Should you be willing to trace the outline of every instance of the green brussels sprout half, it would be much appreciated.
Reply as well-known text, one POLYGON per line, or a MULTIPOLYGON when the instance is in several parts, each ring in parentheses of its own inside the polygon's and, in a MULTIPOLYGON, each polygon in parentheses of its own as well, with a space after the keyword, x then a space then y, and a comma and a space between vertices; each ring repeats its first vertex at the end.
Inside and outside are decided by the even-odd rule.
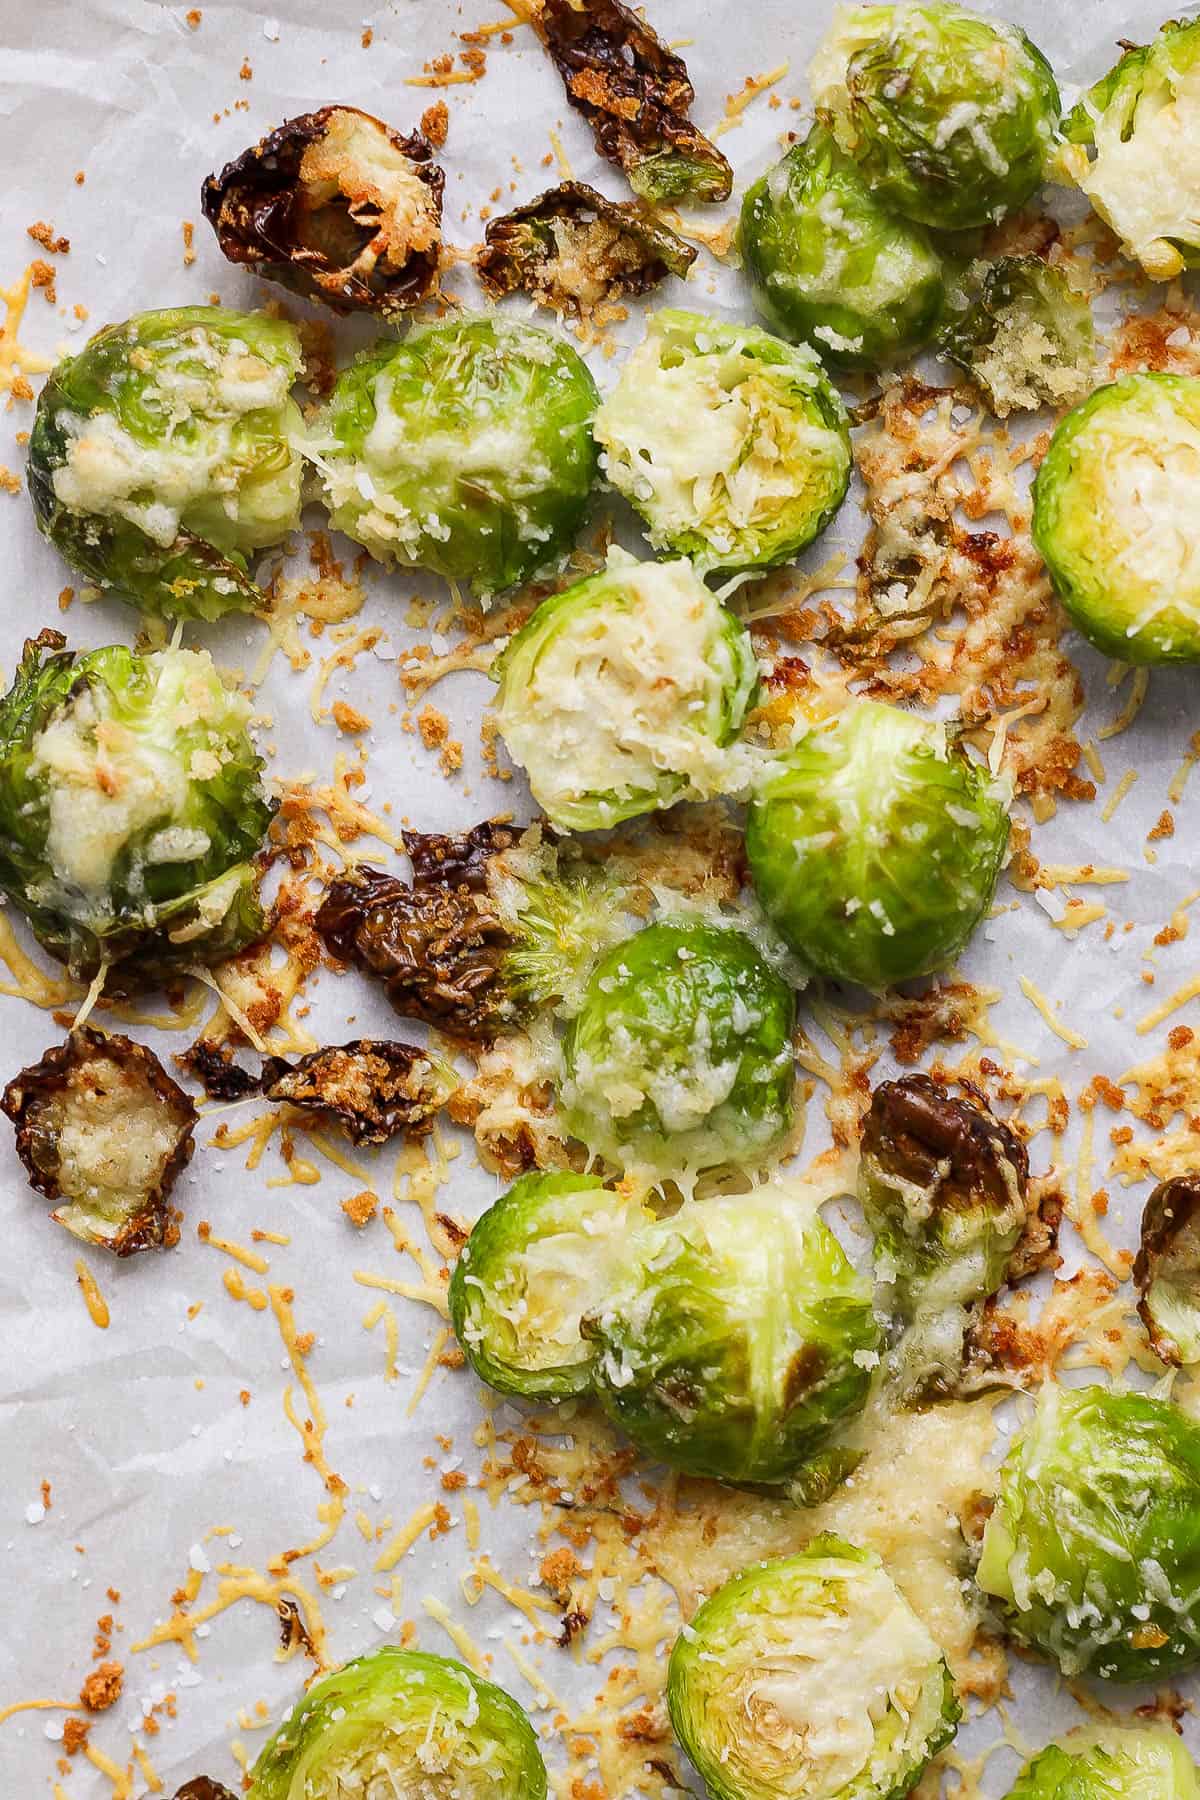
POLYGON ((1152 664, 1200 661, 1200 567, 1193 548, 1193 528, 1200 497, 1200 378, 1162 373, 1136 373, 1099 388, 1060 421, 1034 483, 1033 536, 1071 620, 1096 648, 1125 663, 1152 664))
POLYGON ((880 202, 852 159, 841 151, 830 131, 819 124, 744 194, 740 224, 740 247, 756 308, 772 328, 790 339, 808 342, 835 368, 874 370, 916 351, 933 336, 946 297, 943 264, 924 227, 894 213, 880 202))
POLYGON ((1019 28, 943 0, 903 0, 897 4, 838 6, 829 33, 813 59, 809 76, 816 106, 882 203, 937 230, 955 231, 992 223, 1022 206, 1042 183, 1062 112, 1059 93, 1050 64, 1019 28))
POLYGON ((247 575, 247 557, 280 543, 300 522, 302 462, 293 446, 303 422, 289 392, 304 363, 295 327, 263 315, 205 306, 152 311, 98 331, 80 354, 58 363, 40 394, 29 446, 28 485, 39 529, 69 562, 94 582, 120 591, 146 614, 203 619, 264 606, 264 597, 247 575))
POLYGON ((990 904, 1007 845, 1010 825, 1005 805, 984 771, 948 744, 944 728, 883 704, 863 700, 805 736, 758 791, 750 808, 746 841, 752 879, 764 908, 792 949, 817 973, 877 990, 941 968, 961 949, 990 904))
POLYGON ((1095 334, 1090 302, 1072 283, 1066 271, 1033 255, 1007 258, 983 267, 977 288, 969 281, 960 305, 939 337, 938 350, 966 372, 994 414, 1004 418, 1014 411, 1076 404, 1088 392, 1095 358, 1095 334))
POLYGON ((607 1290, 631 1221, 624 1197, 605 1188, 597 1178, 569 1173, 524 1175, 480 1217, 460 1255, 449 1285, 450 1318, 458 1341, 479 1378, 502 1393, 561 1400, 589 1391, 597 1349, 581 1334, 580 1321, 607 1290))
POLYGON ((623 1264, 602 1304, 584 1319, 583 1330, 599 1348, 594 1373, 596 1391, 607 1412, 643 1451, 693 1475, 737 1483, 780 1485, 817 1454, 838 1425, 863 1409, 880 1335, 867 1281, 854 1270, 811 1199, 776 1181, 737 1195, 689 1201, 674 1216, 647 1224, 629 1238, 623 1264))
POLYGON ((1142 1215, 1139 1250, 1133 1266, 1133 1283, 1139 1294, 1138 1310, 1155 1351, 1162 1361, 1176 1367, 1200 1364, 1200 1177, 1184 1174, 1159 1183, 1148 1198, 1142 1215))
POLYGON ((454 582, 465 582, 483 601, 552 565, 571 544, 586 512, 596 472, 596 452, 590 428, 598 396, 588 368, 563 338, 531 325, 481 316, 415 329, 399 344, 388 340, 362 355, 340 375, 321 418, 307 435, 303 450, 320 471, 333 524, 384 563, 427 568, 454 582))
POLYGON ((708 798, 735 784, 726 747, 736 737, 758 683, 757 663, 749 636, 739 621, 721 605, 687 561, 641 563, 611 552, 608 569, 544 600, 501 655, 497 668, 500 687, 496 713, 500 732, 512 756, 528 773, 532 795, 555 826, 576 831, 606 827, 686 798, 708 798))
POLYGON ((1200 1428, 1170 1403, 1137 1392, 1119 1394, 1098 1385, 1069 1390, 1047 1383, 1028 1429, 1011 1449, 1002 1470, 1000 1496, 986 1528, 977 1578, 982 1591, 997 1598, 1011 1634, 1056 1661, 1066 1674, 1090 1673, 1121 1682, 1155 1680, 1200 1663, 1200 1428))
POLYGON ((1084 1727, 1029 1759, 1006 1800, 1200 1800, 1200 1785, 1193 1759, 1172 1728, 1161 1724, 1122 1725, 1108 1722, 1084 1727))
POLYGON ((261 788, 262 763, 249 738, 250 703, 225 686, 208 653, 174 648, 143 656, 117 645, 75 655, 56 631, 28 642, 13 685, 0 704, 0 888, 27 918, 40 942, 76 975, 87 979, 107 963, 111 985, 146 985, 170 971, 228 956, 262 934, 264 923, 255 862, 275 807, 261 788))
POLYGON ((607 477, 643 517, 653 546, 690 557, 701 571, 770 567, 794 559, 829 523, 845 498, 852 469, 848 417, 817 356, 806 346, 789 345, 756 326, 728 323, 683 309, 667 309, 650 316, 645 337, 596 415, 595 433, 607 477))
POLYGON ((1113 69, 1083 96, 1062 126, 1067 143, 1057 157, 1060 171, 1073 179, 1120 239, 1125 250, 1153 280, 1167 281, 1200 264, 1200 165, 1194 149, 1200 127, 1200 19, 1169 20, 1151 45, 1129 47, 1113 69))
POLYGON ((794 1067, 791 1037, 794 1020, 794 994, 742 931, 688 920, 664 920, 647 927, 608 951, 595 966, 564 1040, 560 1095, 569 1129, 593 1151, 619 1166, 678 1173, 727 1163, 758 1164, 787 1131, 792 1119, 794 1067))
POLYGON ((954 1737, 961 1712, 950 1673, 937 1645, 874 1554, 827 1534, 797 1555, 758 1564, 735 1576, 702 1604, 673 1647, 668 1672, 667 1703, 675 1733, 716 1800, 904 1800, 929 1762, 954 1737))
POLYGON ((524 1712, 506 1692, 452 1659, 386 1645, 315 1681, 265 1746, 251 1770, 248 1800, 334 1800, 349 1794, 445 1795, 447 1800, 547 1800, 547 1775, 534 1732, 524 1712))

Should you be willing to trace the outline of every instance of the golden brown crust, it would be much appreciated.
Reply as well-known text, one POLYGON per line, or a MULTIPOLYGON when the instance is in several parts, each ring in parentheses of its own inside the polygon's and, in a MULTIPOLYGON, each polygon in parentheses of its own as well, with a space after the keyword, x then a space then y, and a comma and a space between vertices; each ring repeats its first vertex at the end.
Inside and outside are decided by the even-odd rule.
POLYGON ((476 254, 476 267, 485 290, 495 299, 516 291, 528 293, 538 304, 559 312, 582 317, 599 304, 623 296, 641 295, 671 275, 685 276, 699 253, 637 204, 613 202, 582 182, 565 182, 491 222, 486 227, 485 242, 476 254))

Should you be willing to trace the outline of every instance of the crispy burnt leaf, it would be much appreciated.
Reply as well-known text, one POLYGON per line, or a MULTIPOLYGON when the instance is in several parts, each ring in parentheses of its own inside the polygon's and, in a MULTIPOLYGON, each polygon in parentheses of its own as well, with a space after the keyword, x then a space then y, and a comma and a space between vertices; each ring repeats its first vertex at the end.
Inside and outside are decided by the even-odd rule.
POLYGON ((568 181, 489 223, 475 263, 484 288, 495 299, 516 291, 528 293, 537 303, 561 313, 582 314, 601 301, 644 293, 672 275, 686 276, 698 252, 635 203, 611 201, 586 184, 568 181))
POLYGON ((691 122, 687 114, 695 95, 685 65, 632 9, 616 0, 544 0, 534 26, 563 78, 569 100, 590 123, 599 152, 622 168, 634 192, 648 201, 724 201, 732 190, 732 169, 722 154, 691 122))
POLYGON ((457 1083, 449 1066, 421 1048, 396 1041, 360 1039, 341 1046, 324 1047, 291 1063, 281 1057, 269 1057, 263 1065, 262 1084, 267 1099, 314 1111, 334 1119, 355 1143, 382 1144, 402 1132, 417 1133, 427 1129, 457 1083))
POLYGON ((444 175, 419 132, 404 137, 373 116, 352 107, 328 106, 289 120, 204 182, 201 203, 226 258, 340 312, 360 310, 391 317, 425 299, 435 283, 439 256, 444 175))
POLYGON ((412 863, 415 885, 453 888, 465 886, 477 893, 483 892, 487 884, 487 868, 492 857, 511 848, 520 839, 520 831, 498 821, 485 821, 461 834, 422 833, 410 830, 403 833, 405 849, 412 863))
POLYGON ((190 1097, 169 1077, 153 1051, 124 1037, 81 1027, 12 1080, 5 1089, 0 1106, 16 1128, 16 1148, 34 1189, 59 1204, 51 1217, 81 1239, 124 1256, 178 1240, 167 1199, 178 1176, 191 1158, 196 1110, 190 1097))
POLYGON ((1156 1353, 1163 1362, 1178 1367, 1200 1362, 1200 1175, 1187 1175, 1164 1181, 1153 1190, 1143 1212, 1140 1244, 1132 1275, 1140 1297, 1138 1309, 1156 1353))
POLYGON ((231 1051, 226 1047, 210 1040, 200 1039, 185 1052, 172 1058, 176 1066, 202 1084, 208 1098, 223 1102, 235 1102, 260 1091, 262 1080, 237 1064, 231 1051))
POLYGON ((233 1793, 224 1785, 205 1776, 198 1776, 185 1783, 176 1793, 175 1800, 235 1800, 233 1793))

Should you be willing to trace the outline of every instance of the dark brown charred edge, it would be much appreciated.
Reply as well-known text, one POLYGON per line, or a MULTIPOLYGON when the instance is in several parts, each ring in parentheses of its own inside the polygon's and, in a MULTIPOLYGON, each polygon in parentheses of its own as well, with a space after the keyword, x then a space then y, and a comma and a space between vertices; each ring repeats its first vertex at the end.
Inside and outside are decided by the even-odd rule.
POLYGON ((488 865, 492 857, 514 847, 521 835, 521 829, 500 820, 484 821, 461 834, 422 833, 411 830, 403 832, 404 846, 412 864, 414 885, 422 887, 468 888, 478 894, 486 888, 488 865))
POLYGON ((123 1258, 147 1249, 162 1248, 178 1239, 167 1202, 175 1182, 194 1154, 194 1128, 198 1115, 193 1101, 168 1074, 157 1057, 149 1048, 118 1034, 108 1036, 87 1026, 72 1031, 61 1045, 52 1046, 37 1063, 25 1069, 4 1087, 0 1108, 16 1127, 16 1149, 33 1189, 51 1201, 61 1200, 56 1149, 42 1125, 40 1114, 60 1089, 65 1089, 73 1071, 96 1057, 113 1061, 129 1078, 143 1082, 160 1104, 174 1113, 178 1133, 172 1150, 126 1226, 115 1238, 94 1240, 100 1246, 123 1258))
POLYGON ((558 1647, 565 1649, 570 1648, 575 1639, 585 1631, 590 1621, 586 1610, 573 1607, 561 1615, 559 1634, 557 1640, 558 1647))
POLYGON ((299 1650, 315 1661, 319 1661, 311 1635, 295 1600, 282 1595, 277 1601, 276 1610, 280 1628, 280 1644, 285 1656, 290 1656, 299 1650))
POLYGON ((948 1161, 951 1171, 938 1182, 944 1202, 953 1207, 971 1208, 980 1192, 1006 1206, 1012 1199, 1000 1165, 1009 1163, 1023 1191, 1028 1181, 1029 1169, 1026 1147, 1005 1125, 973 1102, 955 1099, 927 1075, 915 1074, 878 1085, 863 1128, 862 1151, 907 1180, 926 1186, 939 1179, 939 1166, 948 1161))
POLYGON ((201 1084, 208 1098, 224 1102, 234 1102, 260 1092, 263 1078, 254 1075, 237 1064, 229 1048, 209 1040, 199 1039, 186 1051, 171 1058, 178 1068, 201 1084))
POLYGON ((174 1800, 235 1800, 234 1793, 223 1784, 205 1776, 199 1776, 191 1779, 177 1790, 174 1800))
POLYGON ((487 224, 484 244, 476 254, 476 268, 485 291, 495 299, 517 291, 529 294, 537 303, 561 313, 577 315, 586 309, 580 296, 562 283, 556 272, 561 247, 553 226, 560 222, 569 230, 573 261, 586 268, 598 291, 587 303, 644 294, 672 275, 685 277, 699 253, 636 203, 611 201, 586 184, 568 181, 487 224))
POLYGON ((402 313, 427 298, 437 282, 444 175, 427 140, 417 131, 405 137, 370 114, 349 106, 330 105, 288 120, 203 183, 202 209, 227 260, 342 313, 361 310, 387 317, 402 313), (438 239, 426 249, 412 251, 401 266, 390 265, 381 245, 379 212, 344 195, 321 209, 323 221, 309 204, 300 170, 305 152, 323 138, 334 116, 352 113, 382 131, 395 149, 408 158, 431 195, 438 239))
POLYGON ((313 1111, 337 1123, 355 1144, 383 1144, 402 1132, 413 1135, 426 1133, 448 1096, 431 1069, 428 1053, 419 1047, 391 1040, 362 1039, 309 1053, 293 1064, 280 1057, 269 1057, 263 1064, 262 1085, 266 1099, 313 1111))
MULTIPOLYGON (((1132 1271, 1134 1285, 1139 1294, 1138 1311, 1155 1353, 1165 1364, 1182 1368, 1184 1359, 1179 1346, 1162 1328, 1154 1317, 1150 1296, 1153 1285, 1177 1257, 1179 1241, 1200 1224, 1200 1174, 1174 1177, 1159 1184, 1148 1198, 1142 1216, 1139 1247, 1132 1271)), ((1186 1269, 1200 1289, 1200 1273, 1194 1256, 1188 1256, 1186 1269)))

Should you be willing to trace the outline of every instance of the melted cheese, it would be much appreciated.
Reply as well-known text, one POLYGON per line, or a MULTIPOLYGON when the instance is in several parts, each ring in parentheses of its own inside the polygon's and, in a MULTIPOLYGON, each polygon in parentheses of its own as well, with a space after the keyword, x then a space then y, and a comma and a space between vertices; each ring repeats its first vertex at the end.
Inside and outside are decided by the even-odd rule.
POLYGON ((351 215, 361 208, 378 215, 378 248, 385 263, 401 269, 412 254, 432 249, 440 237, 438 210, 433 189, 421 179, 412 160, 394 144, 388 132, 371 119, 351 109, 335 111, 320 139, 307 148, 300 163, 300 177, 317 207, 341 194, 351 200, 351 215))

